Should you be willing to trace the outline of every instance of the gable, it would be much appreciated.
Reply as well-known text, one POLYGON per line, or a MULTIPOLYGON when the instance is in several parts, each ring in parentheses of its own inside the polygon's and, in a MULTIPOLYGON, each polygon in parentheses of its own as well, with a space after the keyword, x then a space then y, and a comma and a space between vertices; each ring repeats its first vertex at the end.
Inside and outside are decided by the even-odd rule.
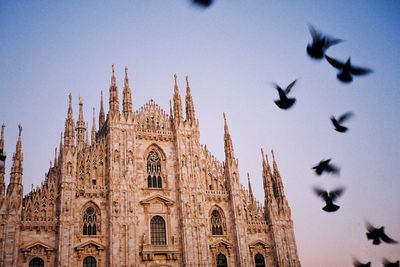
POLYGON ((21 247, 21 251, 24 252, 31 252, 33 250, 43 250, 47 252, 51 252, 54 251, 54 248, 49 245, 46 244, 40 241, 36 241, 36 242, 31 243, 25 246, 21 247))
POLYGON ((140 200, 140 204, 144 205, 157 204, 163 204, 167 206, 170 206, 174 204, 174 201, 170 199, 159 194, 152 196, 141 201, 140 200))

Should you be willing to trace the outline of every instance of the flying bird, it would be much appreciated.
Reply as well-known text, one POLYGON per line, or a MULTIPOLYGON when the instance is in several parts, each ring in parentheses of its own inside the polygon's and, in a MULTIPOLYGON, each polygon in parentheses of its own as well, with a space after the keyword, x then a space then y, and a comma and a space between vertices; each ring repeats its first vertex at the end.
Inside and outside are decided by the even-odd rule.
POLYGON ((213 0, 192 0, 192 3, 199 6, 206 8, 210 6, 213 2, 213 0))
POLYGON ((316 187, 314 187, 314 192, 326 202, 326 205, 321 209, 327 212, 333 212, 337 211, 340 207, 340 206, 334 204, 333 202, 344 193, 344 189, 343 187, 335 189, 335 190, 329 192, 323 189, 316 187))
POLYGON ((381 242, 382 241, 389 244, 397 244, 398 242, 392 239, 385 234, 384 230, 384 226, 379 227, 381 228, 376 228, 369 223, 367 221, 367 228, 368 232, 366 234, 368 240, 373 240, 372 244, 377 245, 379 245, 381 242))
POLYGON ((335 130, 341 133, 343 133, 347 131, 348 129, 349 128, 342 125, 341 124, 343 123, 351 117, 353 116, 353 114, 352 112, 348 112, 342 115, 337 119, 333 116, 331 117, 331 121, 335 128, 335 130))
POLYGON ((342 62, 338 60, 325 55, 326 60, 334 67, 339 70, 337 77, 339 80, 345 83, 350 83, 353 79, 353 75, 365 75, 372 72, 372 70, 368 68, 354 66, 351 65, 351 61, 350 56, 346 62, 342 62))
POLYGON ((292 82, 283 90, 278 84, 274 83, 274 88, 278 90, 279 96, 279 100, 276 100, 274 101, 278 107, 285 110, 291 108, 294 104, 296 101, 296 99, 294 98, 290 98, 286 95, 288 95, 295 84, 297 80, 295 80, 292 82))
POLYGON ((353 260, 353 265, 356 267, 371 267, 371 262, 363 263, 362 263, 356 259, 354 257, 353 260))
POLYGON ((319 60, 323 58, 325 54, 325 52, 330 46, 335 45, 343 41, 343 40, 336 38, 331 37, 327 35, 323 34, 315 29, 310 23, 308 27, 313 40, 312 39, 312 43, 308 44, 307 47, 307 52, 308 54, 311 58, 319 60))
POLYGON ((400 261, 392 262, 388 261, 385 257, 383 260, 383 265, 386 267, 400 267, 400 261))
POLYGON ((340 170, 338 167, 330 163, 331 159, 327 159, 329 160, 321 160, 318 165, 315 166, 311 169, 314 169, 316 174, 320 176, 321 175, 325 172, 334 174, 338 174, 340 170))

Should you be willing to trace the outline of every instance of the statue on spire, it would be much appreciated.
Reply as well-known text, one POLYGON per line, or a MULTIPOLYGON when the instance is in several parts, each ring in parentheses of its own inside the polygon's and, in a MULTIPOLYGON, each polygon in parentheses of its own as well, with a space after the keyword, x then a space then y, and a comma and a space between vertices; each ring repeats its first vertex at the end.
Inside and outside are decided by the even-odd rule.
POLYGON ((189 77, 187 76, 185 77, 187 86, 186 89, 186 120, 189 124, 191 126, 196 122, 194 105, 189 84, 189 77))
POLYGON ((178 75, 174 74, 174 88, 173 103, 174 107, 173 110, 174 114, 174 118, 176 125, 180 125, 181 124, 183 120, 182 111, 182 105, 181 98, 179 94, 179 91, 177 83, 177 76, 178 75))
POLYGON ((128 116, 132 115, 132 93, 129 85, 128 72, 128 68, 126 65, 125 70, 125 79, 123 93, 123 113, 126 119, 128 116))
POLYGON ((114 73, 114 63, 112 66, 112 72, 111 83, 109 91, 109 115, 112 117, 114 117, 114 115, 119 114, 119 108, 118 93, 117 89, 116 80, 114 73))

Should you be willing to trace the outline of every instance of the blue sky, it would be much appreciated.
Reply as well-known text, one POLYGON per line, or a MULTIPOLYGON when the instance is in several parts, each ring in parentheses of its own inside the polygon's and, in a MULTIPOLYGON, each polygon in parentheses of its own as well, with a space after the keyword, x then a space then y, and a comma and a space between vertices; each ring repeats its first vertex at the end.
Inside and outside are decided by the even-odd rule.
POLYGON ((384 256, 392 260, 399 259, 400 245, 373 247, 365 238, 364 219, 378 226, 384 225, 393 238, 400 240, 400 169, 400 125, 398 115, 400 111, 400 34, 400 3, 396 1, 217 1, 208 9, 196 8, 185 0, 167 1, 0 1, 0 121, 6 123, 7 182, 18 131, 17 124, 23 124, 24 174, 24 191, 29 192, 31 184, 38 185, 43 180, 64 127, 69 92, 73 95, 75 117, 78 110, 78 96, 83 96, 85 116, 91 126, 92 106, 98 111, 101 89, 108 104, 111 64, 115 64, 120 93, 123 83, 124 67, 128 64, 135 111, 152 98, 167 112, 173 89, 173 74, 177 73, 182 98, 185 90, 184 76, 188 74, 201 131, 201 140, 218 159, 223 160, 223 112, 226 113, 241 174, 241 182, 247 185, 246 172, 250 173, 256 197, 263 202, 260 148, 274 149, 284 182, 287 197, 292 210, 299 255, 303 266, 350 266, 352 255, 378 266, 384 256), (346 41, 328 50, 327 55, 343 60, 350 56, 354 64, 373 68, 374 74, 354 79, 348 86, 337 81, 335 70, 325 61, 313 61, 306 56, 305 48, 310 39, 307 23, 311 23, 324 32, 346 41), (314 185, 330 188, 340 185, 346 186, 346 192, 338 202, 343 207, 335 214, 324 213, 321 209, 324 204, 311 192, 314 185), (271 83, 276 82, 284 87, 295 79, 299 79, 291 94, 298 100, 290 111, 279 110, 272 101, 278 96, 271 83), (331 158, 342 168, 340 177, 327 176, 315 177, 310 168, 324 158, 331 158), (348 134, 338 134, 332 128, 328 117, 352 110, 356 115, 347 123, 350 128, 348 134))

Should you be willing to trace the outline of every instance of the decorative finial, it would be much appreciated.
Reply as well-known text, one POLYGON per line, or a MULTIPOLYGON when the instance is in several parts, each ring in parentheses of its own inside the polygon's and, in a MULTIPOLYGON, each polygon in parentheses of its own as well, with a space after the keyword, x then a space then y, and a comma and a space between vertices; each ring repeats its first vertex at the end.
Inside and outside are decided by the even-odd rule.
POLYGON ((22 128, 21 124, 18 125, 19 131, 19 137, 21 137, 22 132, 22 128))
POLYGON ((189 78, 187 74, 185 77, 187 85, 188 89, 189 87, 189 78))
POLYGON ((71 106, 72 102, 72 95, 70 92, 69 97, 69 103, 71 106))
POLYGON ((115 71, 114 68, 114 64, 112 64, 112 74, 113 76, 115 71))
POLYGON ((125 66, 125 75, 129 74, 128 73, 128 66, 125 66))
POLYGON ((83 99, 80 95, 79 98, 79 105, 83 105, 83 99))
POLYGON ((4 134, 5 124, 3 123, 1 127, 1 139, 4 139, 4 134))

